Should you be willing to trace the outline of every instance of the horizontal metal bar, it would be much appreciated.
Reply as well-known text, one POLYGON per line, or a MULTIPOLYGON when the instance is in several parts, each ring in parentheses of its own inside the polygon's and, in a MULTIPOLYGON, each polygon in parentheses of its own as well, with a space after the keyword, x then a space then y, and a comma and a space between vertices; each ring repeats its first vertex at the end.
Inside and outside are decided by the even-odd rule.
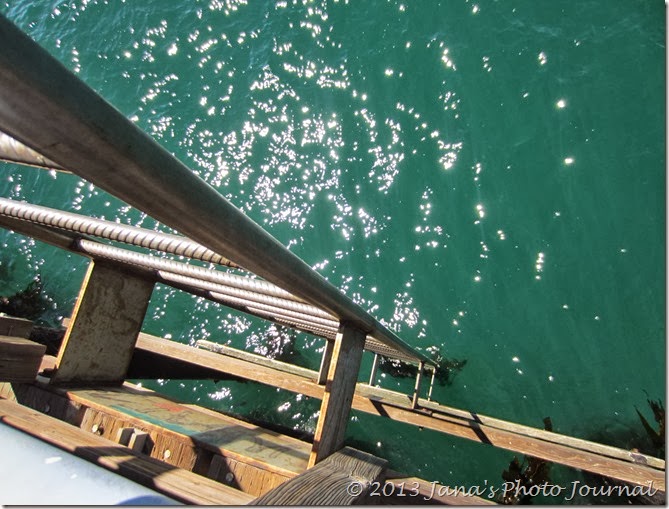
POLYGON ((4 198, 0 198, 0 215, 11 217, 47 226, 51 226, 64 230, 80 233, 137 246, 169 253, 216 264, 238 268, 236 264, 207 248, 187 238, 176 235, 168 234, 94 218, 77 214, 4 198))
POLYGON ((91 89, 4 17, 0 17, 0 129, 60 165, 196 241, 293 294, 332 313, 339 319, 418 360, 430 360, 405 343, 249 218, 91 89))
POLYGON ((27 165, 64 172, 67 171, 59 165, 19 142, 5 133, 0 132, 0 160, 14 163, 27 165))
POLYGON ((197 267, 189 264, 127 250, 87 240, 80 240, 77 245, 79 250, 90 255, 133 264, 156 270, 162 270, 181 275, 230 287, 260 295, 291 301, 296 307, 295 309, 304 312, 311 312, 317 316, 334 319, 331 315, 313 306, 304 303, 298 298, 268 282, 201 267, 197 267))
MULTIPOLYGON (((200 283, 195 286, 180 283, 173 278, 167 279, 159 276, 158 269, 173 271, 183 270, 188 275, 207 273, 222 274, 215 271, 138 253, 99 243, 95 240, 83 239, 78 234, 32 223, 9 217, 0 215, 0 226, 68 250, 96 259, 105 259, 139 271, 147 277, 151 277, 164 284, 250 314, 317 335, 324 338, 334 339, 338 327, 331 326, 323 326, 313 321, 304 321, 275 311, 271 313, 252 306, 257 303, 251 299, 243 304, 233 296, 215 292, 202 288, 200 283), (139 260, 143 261, 148 257, 153 263, 135 263, 139 260), (196 269, 192 274, 188 269, 196 269)), ((365 349, 392 358, 413 362, 406 355, 368 336, 365 343, 365 349)), ((246 289, 246 293, 239 294, 262 300, 264 295, 246 289)), ((246 281, 269 284, 265 282, 227 274, 223 274, 246 281)), ((294 302, 283 301, 282 304, 298 304, 294 302)), ((235 290, 235 287, 228 287, 225 291, 235 290)))
POLYGON ((292 316, 311 321, 322 326, 337 328, 339 323, 331 318, 323 318, 313 313, 321 311, 312 306, 284 300, 230 287, 160 270, 157 275, 164 281, 171 283, 177 283, 221 294, 237 300, 247 306, 254 306, 258 308, 276 312, 280 310, 287 316, 292 316))

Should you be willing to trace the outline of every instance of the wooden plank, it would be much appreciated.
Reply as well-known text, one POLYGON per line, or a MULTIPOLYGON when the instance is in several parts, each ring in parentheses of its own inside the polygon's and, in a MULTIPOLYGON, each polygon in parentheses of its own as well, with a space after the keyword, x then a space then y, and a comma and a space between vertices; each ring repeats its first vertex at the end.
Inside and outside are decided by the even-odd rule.
POLYGON ((254 497, 191 472, 173 467, 155 459, 144 456, 108 440, 7 400, 0 400, 0 418, 3 423, 78 456, 131 479, 141 484, 187 504, 200 505, 244 505, 251 501, 254 497))
MULTIPOLYGON (((86 406, 125 422, 124 426, 159 432, 164 435, 173 437, 179 441, 190 444, 287 477, 292 477, 306 470, 310 447, 307 443, 222 414, 193 406, 180 404, 147 390, 136 390, 129 383, 122 387, 111 387, 95 389, 74 389, 70 390, 47 386, 43 389, 65 396, 77 404, 86 406)), ((104 434, 111 433, 112 429, 106 429, 104 434)), ((115 438, 115 434, 109 434, 110 438, 115 438)))
POLYGON ((0 314, 0 335, 19 337, 28 339, 30 335, 33 325, 32 321, 25 319, 2 314, 0 314))
POLYGON ((315 371, 299 366, 284 362, 271 359, 258 355, 217 343, 205 340, 197 340, 194 347, 205 349, 220 354, 251 362, 281 371, 298 375, 306 378, 317 379, 317 374, 315 371))
POLYGON ((329 456, 302 474, 286 482, 250 503, 250 505, 283 505, 296 506, 328 505, 337 506, 363 503, 373 483, 382 481, 387 463, 385 460, 349 447, 345 447, 340 451, 329 456))
POLYGON ((324 388, 315 384, 313 380, 302 376, 277 370, 245 360, 230 357, 199 349, 186 345, 142 333, 138 338, 136 348, 149 351, 158 351, 163 355, 175 358, 185 358, 200 365, 204 368, 216 369, 222 376, 226 374, 272 386, 279 387, 297 393, 322 399, 324 388))
POLYGON ((621 480, 644 485, 652 481, 653 489, 665 490, 665 480, 664 469, 659 470, 586 451, 580 450, 558 443, 553 443, 505 430, 490 427, 471 420, 459 419, 434 413, 423 413, 409 409, 399 408, 389 404, 379 403, 373 404, 371 400, 359 398, 360 409, 395 420, 479 442, 518 453, 524 454, 621 480))
POLYGON ((211 462, 207 477, 211 478, 218 481, 255 496, 259 496, 280 485, 284 482, 292 478, 294 476, 283 476, 254 467, 246 463, 227 457, 220 455, 214 455, 211 462))
POLYGON ((16 399, 11 383, 5 382, 0 382, 0 398, 15 401, 16 399))
POLYGON ((31 382, 35 380, 44 354, 47 347, 24 338, 0 335, 0 382, 31 382))
POLYGON ((80 292, 71 322, 68 327, 57 361, 58 366, 51 383, 120 383, 124 380, 132 355, 137 336, 140 330, 153 288, 154 283, 113 266, 95 262, 91 262, 80 292))
POLYGON ((561 434, 542 429, 501 420, 476 413, 453 408, 431 401, 420 399, 418 405, 434 413, 453 416, 463 419, 472 420, 490 427, 509 431, 526 436, 564 445, 585 451, 591 452, 633 463, 645 465, 658 469, 665 470, 665 460, 638 453, 561 434))
POLYGON ((318 385, 325 385, 327 381, 327 377, 334 349, 334 341, 327 339, 325 345, 324 350, 322 355, 320 367, 317 378, 318 385))
MULTIPOLYGON (((358 384, 352 405, 353 409, 475 441, 493 445, 515 453, 524 454, 625 481, 644 485, 653 480, 653 487, 664 491, 665 484, 664 477, 665 461, 645 455, 509 422, 419 399, 419 404, 423 410, 411 411, 411 397, 390 390, 370 387, 366 384, 358 384)), ((299 376, 280 372, 242 360, 229 358, 158 338, 138 340, 138 348, 150 348, 160 343, 171 343, 165 351, 178 356, 188 355, 202 365, 246 379, 317 398, 322 398, 324 388, 311 381, 299 376)))
POLYGON ((19 402, 26 401, 30 407, 43 411, 48 408, 56 417, 110 440, 118 441, 120 433, 127 429, 129 441, 120 443, 138 452, 143 452, 168 464, 214 478, 256 497, 306 469, 311 444, 263 429, 251 424, 193 405, 181 405, 156 395, 153 391, 133 389, 129 386, 106 389, 78 389, 72 392, 56 387, 23 384, 19 393, 19 402), (220 476, 212 477, 212 460, 220 456, 229 468, 220 476), (146 436, 146 442, 141 450, 133 449, 133 439, 139 435, 146 436), (79 413, 67 412, 61 400, 80 408, 79 413), (175 416, 169 428, 162 426, 164 420, 170 419, 175 416), (114 394, 125 393, 125 397, 114 398, 114 394))
POLYGON ((343 446, 348 421, 358 376, 366 335, 365 333, 347 324, 342 324, 336 336, 319 416, 314 437, 314 442, 309 461, 310 467, 337 451, 343 446))
POLYGON ((419 364, 418 369, 412 401, 412 405, 411 406, 413 410, 417 408, 421 390, 423 374, 424 370, 424 363, 422 360, 419 364))

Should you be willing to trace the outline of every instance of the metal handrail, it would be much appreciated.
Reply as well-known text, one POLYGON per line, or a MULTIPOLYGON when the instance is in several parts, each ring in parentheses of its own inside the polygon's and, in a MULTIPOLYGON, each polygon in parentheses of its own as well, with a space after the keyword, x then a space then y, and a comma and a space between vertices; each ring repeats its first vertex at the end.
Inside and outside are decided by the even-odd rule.
POLYGON ((209 185, 112 106, 4 17, 0 16, 0 110, 0 130, 53 161, 122 200, 263 278, 317 306, 327 310, 339 319, 404 353, 417 361, 434 362, 399 338, 228 201, 209 185))

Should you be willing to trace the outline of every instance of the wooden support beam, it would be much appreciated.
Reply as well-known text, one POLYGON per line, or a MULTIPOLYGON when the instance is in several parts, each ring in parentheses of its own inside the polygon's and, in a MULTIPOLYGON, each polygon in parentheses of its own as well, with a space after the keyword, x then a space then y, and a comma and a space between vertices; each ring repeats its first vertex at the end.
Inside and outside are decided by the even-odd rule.
MULTIPOLYGON (((315 380, 318 374, 313 370, 285 362, 267 358, 261 355, 255 354, 206 340, 197 340, 194 347, 205 349, 223 355, 243 360, 266 366, 279 371, 295 374, 306 378, 315 380)), ((147 336, 143 332, 139 337, 147 336)), ((159 378, 170 378, 167 376, 163 376, 159 378)))
POLYGON ((344 322, 340 327, 335 340, 323 398, 309 462, 310 467, 337 451, 343 446, 346 428, 348 422, 352 402, 356 387, 366 334, 344 322))
POLYGON ((80 291, 71 322, 68 327, 57 361, 56 371, 52 379, 52 383, 121 383, 125 378, 128 368, 154 285, 153 281, 148 280, 114 266, 97 262, 91 262, 80 291))
POLYGON ((427 397, 427 401, 431 401, 434 385, 436 374, 436 368, 432 366, 432 372, 430 384, 428 393, 427 397))
POLYGON ((379 354, 375 353, 374 356, 373 363, 371 369, 369 383, 368 385, 374 387, 375 385, 376 378, 378 366, 379 356, 379 354))
POLYGON ((334 341, 330 340, 326 340, 326 342, 321 361, 321 363, 318 375, 317 382, 320 385, 325 385, 327 381, 327 377, 334 349, 334 341))
POLYGON ((424 369, 424 363, 422 360, 419 364, 418 369, 415 386, 412 402, 412 409, 416 409, 418 405, 418 401, 420 397, 420 394, 424 369))

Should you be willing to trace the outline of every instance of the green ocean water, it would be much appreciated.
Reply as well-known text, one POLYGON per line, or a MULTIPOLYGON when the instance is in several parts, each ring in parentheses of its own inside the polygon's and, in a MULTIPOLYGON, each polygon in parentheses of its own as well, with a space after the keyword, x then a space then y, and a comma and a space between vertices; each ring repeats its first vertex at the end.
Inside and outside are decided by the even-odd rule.
MULTIPOLYGON (((660 0, 510 1, 156 1, 18 1, 0 2, 0 11, 231 201, 353 299, 419 349, 437 346, 451 358, 468 360, 449 385, 436 385, 433 398, 444 404, 537 427, 550 415, 555 431, 623 446, 631 434, 642 433, 635 405, 652 420, 645 398, 665 399, 665 190, 665 6, 660 0)), ((349 428, 350 443, 389 459, 396 470, 453 485, 498 484, 514 453, 354 413, 349 428)), ((143 330, 186 343, 202 338, 261 352, 266 323, 161 286, 155 291, 143 330)), ((319 402, 254 384, 166 381, 144 383, 175 396, 248 417, 254 417, 312 433, 319 402)), ((0 169, 0 195, 154 229, 156 222, 76 177, 5 164, 0 169)), ((38 272, 57 307, 50 320, 70 313, 87 264, 84 259, 3 231, 0 235, 0 296, 22 289, 38 272)), ((301 333, 297 339, 301 364, 316 369, 323 341, 301 333)), ((382 386, 410 392, 413 380, 378 377, 382 386)), ((576 473, 555 468, 555 479, 570 480, 576 473)), ((371 358, 364 357, 361 379, 367 379, 371 358)))

